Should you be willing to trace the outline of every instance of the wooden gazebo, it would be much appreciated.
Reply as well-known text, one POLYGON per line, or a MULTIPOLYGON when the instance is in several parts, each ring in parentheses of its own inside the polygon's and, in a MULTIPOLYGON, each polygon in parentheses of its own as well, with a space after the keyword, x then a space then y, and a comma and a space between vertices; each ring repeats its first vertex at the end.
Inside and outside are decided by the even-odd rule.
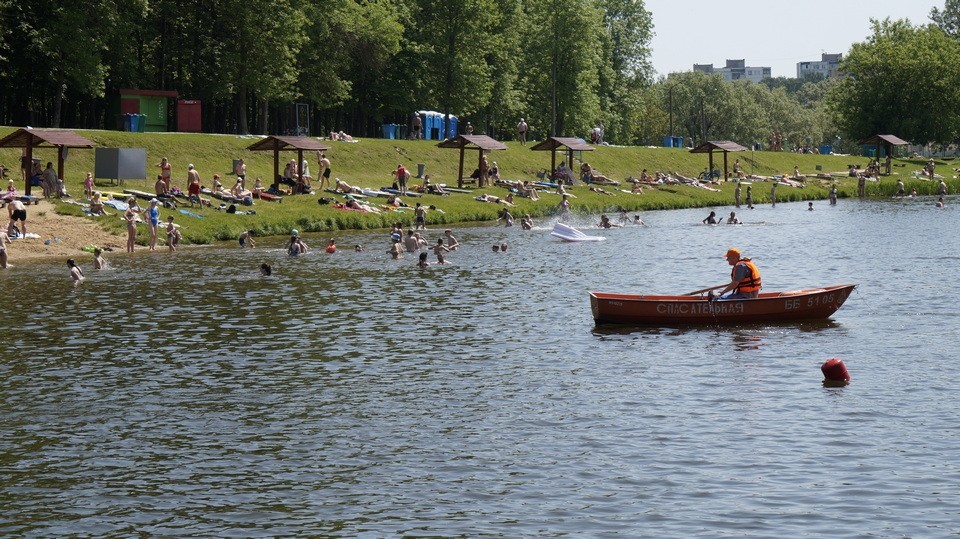
POLYGON ((728 170, 728 153, 733 152, 746 151, 747 148, 731 141, 708 141, 691 150, 690 153, 708 153, 709 157, 708 180, 713 170, 713 152, 717 150, 723 151, 724 171, 724 180, 729 179, 728 170))
POLYGON ((70 131, 64 130, 21 128, 0 140, 0 148, 25 148, 25 153, 21 168, 25 169, 25 195, 31 195, 31 184, 30 179, 32 174, 33 148, 42 148, 53 147, 57 148, 57 173, 59 178, 63 179, 64 173, 65 149, 70 148, 79 148, 90 149, 94 148, 94 143, 82 136, 70 131))
MULTIPOLYGON (((875 145, 878 149, 882 146, 885 150, 885 156, 893 156, 893 146, 904 146, 909 145, 909 142, 903 140, 893 135, 887 135, 877 134, 857 142, 859 146, 868 145, 875 145)), ((886 169, 886 174, 890 175, 892 171, 888 165, 886 169)), ((879 161, 880 155, 878 150, 877 158, 879 161)))
POLYGON ((297 150, 297 165, 298 175, 302 176, 303 151, 326 151, 331 148, 312 138, 300 136, 269 136, 246 148, 251 151, 273 151, 274 173, 272 185, 278 186, 280 177, 279 158, 279 152, 297 150))
MULTIPOLYGON (((478 169, 484 153, 484 152, 496 150, 506 150, 507 148, 504 144, 486 135, 459 135, 455 137, 445 140, 437 145, 441 148, 451 148, 460 150, 458 173, 458 187, 462 188, 464 181, 463 177, 464 155, 466 150, 478 150, 478 169)), ((478 180, 478 188, 482 186, 478 180)))
POLYGON ((580 139, 572 137, 548 137, 548 138, 530 148, 533 151, 551 151, 551 156, 550 177, 556 169, 556 151, 559 150, 566 152, 566 160, 568 168, 575 174, 573 167, 573 155, 575 151, 592 151, 596 149, 580 139))

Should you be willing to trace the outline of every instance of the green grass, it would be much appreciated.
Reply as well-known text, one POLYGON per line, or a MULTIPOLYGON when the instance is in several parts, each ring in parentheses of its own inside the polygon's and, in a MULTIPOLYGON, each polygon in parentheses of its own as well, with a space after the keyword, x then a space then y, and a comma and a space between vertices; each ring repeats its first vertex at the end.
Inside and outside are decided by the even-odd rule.
MULTIPOLYGON (((255 215, 231 215, 211 209, 193 210, 206 216, 202 220, 174 212, 187 242, 201 244, 236 238, 244 229, 254 229, 258 235, 283 235, 293 228, 309 232, 354 229, 384 228, 395 222, 413 224, 413 212, 373 214, 339 210, 317 204, 318 197, 332 195, 320 192, 313 196, 286 197, 282 203, 257 202, 255 215)), ((244 157, 248 170, 248 182, 259 175, 267 185, 273 173, 273 153, 245 150, 259 138, 224 135, 165 133, 135 133, 76 130, 100 147, 141 148, 147 149, 147 173, 154 178, 160 170, 154 166, 165 155, 173 165, 174 184, 185 190, 187 165, 193 162, 206 186, 212 183, 212 175, 219 172, 229 186, 233 159, 244 157)), ((366 139, 356 143, 329 142, 333 174, 353 185, 375 188, 391 184, 393 171, 400 162, 415 173, 421 162, 434 183, 456 184, 459 151, 438 148, 436 141, 406 141, 366 139)), ((834 173, 834 180, 810 179, 803 190, 782 186, 777 189, 778 201, 826 199, 830 184, 837 183, 841 198, 856 196, 856 180, 844 176, 849 163, 865 167, 869 159, 860 157, 746 151, 729 154, 729 169, 738 157, 746 172, 766 176, 791 172, 796 164, 804 174, 813 175, 820 170, 834 173)), ((568 190, 578 198, 572 200, 572 212, 590 214, 615 211, 621 207, 629 211, 657 210, 732 205, 734 183, 722 183, 720 194, 687 186, 664 186, 635 195, 604 186, 618 196, 604 196, 579 185, 568 190)), ((620 181, 629 176, 639 177, 642 168, 695 176, 707 168, 708 156, 681 149, 642 147, 598 147, 596 151, 583 153, 583 158, 605 175, 620 181)), ((472 196, 484 192, 504 198, 508 190, 493 186, 472 193, 404 199, 410 204, 420 202, 443 210, 428 212, 428 223, 443 224, 494 220, 503 206, 475 201, 472 196)), ((529 147, 510 142, 507 150, 493 152, 489 158, 499 164, 502 177, 513 180, 535 180, 537 172, 550 166, 550 153, 529 151, 529 147)), ((81 195, 84 173, 93 170, 94 150, 71 150, 64 168, 68 190, 75 196, 81 195)), ((527 212, 535 218, 555 215, 560 198, 554 194, 542 194, 540 202, 517 198, 517 207, 511 210, 516 218, 527 212)), ((915 179, 912 172, 923 167, 923 160, 894 160, 908 191, 914 186, 922 196, 936 193, 936 182, 915 179)), ((896 175, 868 185, 868 197, 886 197, 895 194, 896 175)), ((120 187, 98 179, 98 189, 118 191, 127 188, 153 192, 152 180, 128 180, 120 187)), ((951 192, 956 192, 960 184, 953 176, 952 162, 941 161, 937 171, 946 177, 951 192)), ((754 181, 754 203, 769 202, 769 183, 754 181)), ((0 149, 0 163, 15 166, 20 160, 20 149, 0 149)), ((123 234, 125 226, 118 218, 98 221, 107 229, 123 234)), ((476 167, 478 152, 467 151, 463 164, 467 175, 476 167)), ((44 161, 56 161, 55 149, 34 149, 34 156, 44 161)), ((64 203, 57 205, 60 213, 82 215, 80 207, 64 203)), ((315 154, 304 153, 314 176, 318 174, 315 154)), ((723 153, 714 154, 714 169, 723 169, 723 153)), ((296 157, 296 152, 281 152, 280 163, 296 157)), ((18 179, 18 189, 23 190, 18 171, 10 171, 10 177, 18 179)), ((0 128, 0 137, 8 135, 15 128, 0 128)))

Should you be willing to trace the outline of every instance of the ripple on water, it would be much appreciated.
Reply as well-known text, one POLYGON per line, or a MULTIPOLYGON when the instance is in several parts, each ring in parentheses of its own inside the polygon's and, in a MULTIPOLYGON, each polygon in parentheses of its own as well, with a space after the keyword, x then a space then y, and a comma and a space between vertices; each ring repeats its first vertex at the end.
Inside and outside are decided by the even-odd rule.
MULTIPOLYGON (((221 248, 110 258, 111 267, 73 289, 59 263, 23 263, 0 275, 0 291, 29 299, 31 309, 3 312, 7 354, 0 362, 4 516, 0 520, 4 535, 341 536, 711 536, 945 536, 959 533, 954 398, 957 388, 955 313, 942 289, 910 276, 918 260, 933 274, 949 274, 956 250, 952 212, 929 213, 919 206, 848 202, 811 216, 789 204, 743 212, 754 227, 696 227, 703 210, 644 213, 650 227, 591 232, 609 237, 604 243, 572 245, 550 240, 547 226, 536 232, 471 227, 456 231, 464 248, 449 254, 450 266, 417 269, 412 258, 387 260, 383 233, 338 233, 338 244, 366 244, 368 251, 286 258, 278 240, 264 239, 255 251, 221 248), (768 287, 785 290, 852 280, 861 286, 832 321, 812 324, 696 329, 593 327, 587 290, 675 292, 700 288, 724 279, 723 251, 733 244, 758 259, 768 287), (831 356, 843 357, 854 379, 846 388, 823 388, 818 365, 831 356), (262 261, 273 264, 275 276, 261 280, 256 269, 262 261), (492 254, 490 243, 509 242, 509 252, 492 254)), ((431 244, 442 231, 427 231, 431 244)))

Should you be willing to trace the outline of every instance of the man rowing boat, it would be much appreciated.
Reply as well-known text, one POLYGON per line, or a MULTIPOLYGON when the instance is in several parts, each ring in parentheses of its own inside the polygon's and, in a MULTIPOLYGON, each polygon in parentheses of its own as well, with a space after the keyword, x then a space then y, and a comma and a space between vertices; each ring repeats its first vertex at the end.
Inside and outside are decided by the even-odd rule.
POLYGON ((753 262, 748 258, 741 258, 741 253, 739 249, 735 248, 731 248, 727 251, 725 256, 728 262, 733 268, 731 272, 731 282, 723 288, 720 292, 721 299, 742 299, 757 298, 761 287, 761 278, 759 270, 753 262), (726 297, 721 297, 729 291, 733 291, 726 297))

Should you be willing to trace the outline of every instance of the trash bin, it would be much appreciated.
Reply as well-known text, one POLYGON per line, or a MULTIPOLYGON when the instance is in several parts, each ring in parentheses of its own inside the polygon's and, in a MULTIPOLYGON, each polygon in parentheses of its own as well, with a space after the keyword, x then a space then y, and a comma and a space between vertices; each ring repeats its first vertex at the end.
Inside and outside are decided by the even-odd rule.
POLYGON ((145 127, 147 119, 147 115, 145 114, 140 114, 136 116, 140 117, 139 118, 138 127, 137 131, 141 133, 145 131, 145 127))
POLYGON ((673 147, 673 137, 671 136, 665 136, 663 139, 663 146, 669 148, 673 147))
POLYGON ((425 164, 421 163, 418 163, 417 166, 418 172, 416 177, 421 179, 424 175, 425 169, 425 164))
POLYGON ((388 139, 394 139, 394 124, 383 124, 383 138, 388 139))
POLYGON ((123 131, 127 131, 127 132, 131 131, 132 117, 133 115, 129 113, 125 113, 123 116, 123 131))

